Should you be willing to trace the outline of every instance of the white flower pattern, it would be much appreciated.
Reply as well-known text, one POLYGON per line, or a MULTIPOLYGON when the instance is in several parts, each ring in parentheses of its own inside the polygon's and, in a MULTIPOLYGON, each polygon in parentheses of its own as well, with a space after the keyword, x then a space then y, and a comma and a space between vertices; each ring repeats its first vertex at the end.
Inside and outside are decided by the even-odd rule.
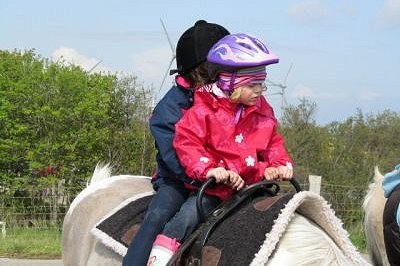
POLYGON ((200 159, 200 162, 207 163, 209 162, 209 158, 205 157, 200 157, 199 161, 200 159))
POLYGON ((249 166, 254 166, 255 164, 255 159, 251 156, 250 155, 244 160, 246 161, 246 165, 249 166))
POLYGON ((240 134, 235 136, 235 142, 238 143, 242 143, 242 142, 244 138, 241 132, 240 134))

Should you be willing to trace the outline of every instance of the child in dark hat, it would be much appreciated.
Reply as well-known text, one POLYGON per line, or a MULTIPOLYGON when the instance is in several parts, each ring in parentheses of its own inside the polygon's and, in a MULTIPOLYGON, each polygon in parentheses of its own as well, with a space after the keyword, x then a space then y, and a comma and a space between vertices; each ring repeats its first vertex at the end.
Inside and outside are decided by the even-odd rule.
POLYGON ((191 27, 185 31, 179 40, 176 49, 177 70, 171 70, 171 74, 178 73, 175 79, 176 84, 167 93, 156 106, 150 120, 150 127, 157 149, 157 172, 152 181, 156 193, 149 206, 141 227, 133 239, 123 260, 123 266, 141 266, 146 265, 151 250, 156 237, 162 230, 167 222, 172 218, 189 196, 189 191, 183 184, 188 183, 194 186, 199 186, 199 184, 185 175, 185 171, 179 162, 173 146, 173 141, 175 133, 175 123, 179 121, 183 114, 183 111, 189 109, 193 104, 193 94, 196 89, 211 82, 208 73, 206 59, 209 50, 214 44, 229 33, 225 28, 217 24, 209 23, 203 20, 199 20, 191 27))

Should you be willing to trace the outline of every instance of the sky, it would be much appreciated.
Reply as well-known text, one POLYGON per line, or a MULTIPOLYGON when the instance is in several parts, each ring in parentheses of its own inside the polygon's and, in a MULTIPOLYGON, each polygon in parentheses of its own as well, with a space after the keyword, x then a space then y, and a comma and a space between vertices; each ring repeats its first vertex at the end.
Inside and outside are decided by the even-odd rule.
MULTIPOLYGON (((71 0, 65 1, 43 0, 32 1, 12 0, 0 0, 0 50, 20 50, 35 49, 40 56, 56 61, 62 58, 65 62, 80 65, 86 70, 111 72, 136 75, 145 86, 153 86, 157 99, 161 98, 173 83, 173 78, 169 77, 161 84, 173 55, 167 36, 162 27, 162 20, 174 48, 182 33, 200 19, 223 25, 232 33, 242 32, 251 34, 262 40, 273 53, 279 56, 280 63, 267 67, 268 79, 277 84, 286 84, 284 104, 298 105, 301 97, 317 104, 316 120, 318 124, 324 125, 334 121, 341 122, 357 113, 358 108, 365 114, 376 115, 386 110, 400 112, 400 0, 285 0, 275 1, 255 0, 251 1, 203 0, 135 1, 131 0, 97 1, 71 0)), ((282 104, 281 87, 269 86, 266 96, 280 118, 282 104)), ((175 60, 171 66, 176 66, 175 60)))

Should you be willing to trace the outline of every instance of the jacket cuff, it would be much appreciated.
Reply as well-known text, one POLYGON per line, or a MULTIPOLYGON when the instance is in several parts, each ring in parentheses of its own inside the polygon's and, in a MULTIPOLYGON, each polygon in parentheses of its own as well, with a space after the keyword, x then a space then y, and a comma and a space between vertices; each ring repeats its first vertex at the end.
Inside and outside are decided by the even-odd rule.
POLYGON ((267 163, 263 162, 259 162, 258 165, 259 177, 260 175, 263 179, 265 178, 264 175, 265 170, 267 167, 267 163))

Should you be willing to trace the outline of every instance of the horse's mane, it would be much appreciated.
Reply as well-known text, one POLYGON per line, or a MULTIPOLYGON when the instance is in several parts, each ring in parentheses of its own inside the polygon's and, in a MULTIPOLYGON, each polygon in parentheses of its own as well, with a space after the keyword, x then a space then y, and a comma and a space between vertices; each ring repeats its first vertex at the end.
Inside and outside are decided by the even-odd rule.
POLYGON ((150 180, 151 178, 146 176, 126 175, 121 175, 113 176, 111 175, 112 167, 109 163, 105 164, 100 164, 99 162, 96 166, 92 176, 87 180, 86 188, 80 192, 70 205, 69 210, 73 210, 80 202, 84 198, 89 195, 93 195, 94 191, 102 190, 106 190, 111 187, 115 185, 120 185, 126 182, 130 183, 130 180, 134 178, 145 179, 150 180))
POLYGON ((99 162, 96 166, 92 176, 87 182, 87 187, 91 184, 95 183, 100 181, 111 177, 112 168, 110 164, 108 163, 104 164, 100 163, 99 162))
POLYGON ((384 197, 383 190, 382 186, 383 176, 380 172, 377 165, 374 170, 374 181, 370 184, 362 206, 364 214, 364 227, 366 236, 367 244, 367 248, 369 252, 373 265, 389 265, 386 254, 384 242, 383 237, 383 211, 386 200, 384 197))

